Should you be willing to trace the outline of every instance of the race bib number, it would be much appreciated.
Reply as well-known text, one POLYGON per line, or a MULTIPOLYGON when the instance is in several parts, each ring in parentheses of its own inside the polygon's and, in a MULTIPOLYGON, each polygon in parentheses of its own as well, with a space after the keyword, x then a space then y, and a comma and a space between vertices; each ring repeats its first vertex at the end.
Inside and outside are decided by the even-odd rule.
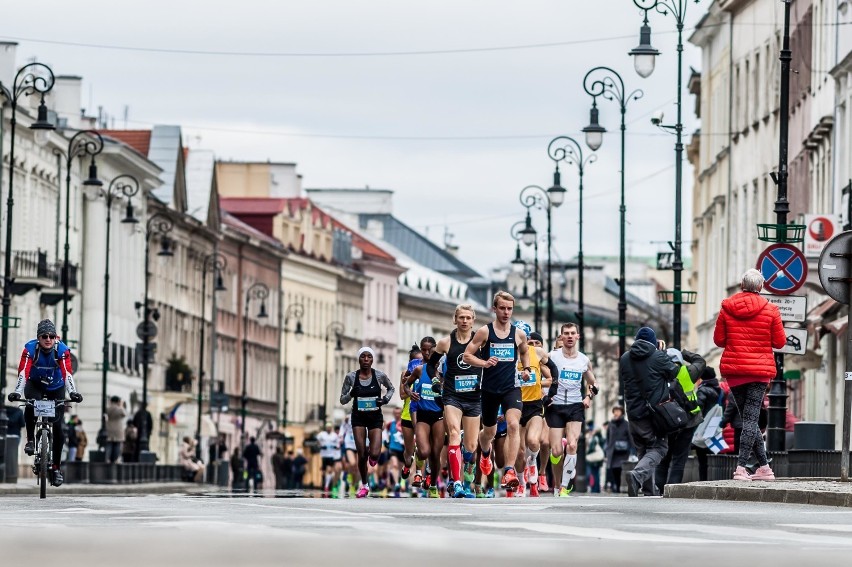
POLYGON ((580 381, 582 378, 582 373, 578 371, 572 370, 568 370, 564 369, 560 371, 559 381, 565 383, 570 383, 580 381))
POLYGON ((55 403, 52 401, 48 401, 43 400, 39 401, 34 401, 34 413, 36 417, 55 417, 55 403))
POLYGON ((454 381, 455 385, 455 391, 459 393, 470 392, 476 391, 478 383, 478 377, 474 375, 470 375, 468 376, 456 376, 454 381))
POLYGON ((523 388, 535 386, 537 382, 535 370, 531 370, 529 374, 529 380, 524 380, 523 371, 517 371, 517 382, 519 386, 523 388))
POLYGON ((420 395, 422 400, 429 401, 435 401, 435 395, 433 391, 430 383, 424 383, 422 386, 420 395))
POLYGON ((514 362, 515 358, 515 344, 512 342, 508 343, 490 343, 490 351, 489 353, 490 357, 495 357, 500 362, 514 362))
POLYGON ((379 409, 377 403, 377 397, 369 397, 365 398, 357 398, 357 411, 375 411, 379 409))

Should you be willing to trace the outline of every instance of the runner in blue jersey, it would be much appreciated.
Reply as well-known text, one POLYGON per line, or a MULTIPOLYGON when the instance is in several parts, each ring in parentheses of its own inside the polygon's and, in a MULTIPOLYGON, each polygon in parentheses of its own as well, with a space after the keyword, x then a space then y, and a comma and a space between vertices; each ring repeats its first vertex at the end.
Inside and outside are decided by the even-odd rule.
MULTIPOLYGON (((463 359, 466 364, 483 369, 481 385, 482 393, 482 430, 478 439, 481 451, 480 466, 486 476, 493 470, 491 455, 492 442, 496 434, 498 410, 502 405, 507 426, 506 454, 516 456, 520 445, 519 426, 523 404, 518 377, 525 382, 530 379, 530 359, 526 334, 512 325, 511 320, 515 301, 512 295, 504 291, 498 291, 495 295, 492 304, 495 320, 477 331, 465 350, 463 359), (520 357, 522 370, 518 372, 515 365, 520 357)), ((516 488, 520 482, 513 463, 506 463, 501 484, 503 488, 516 488)))
POLYGON ((432 352, 436 345, 435 339, 431 337, 424 337, 419 345, 425 362, 413 371, 409 383, 412 391, 411 396, 417 406, 415 431, 417 456, 420 460, 428 460, 431 474, 425 479, 424 488, 429 489, 429 497, 438 497, 437 482, 441 468, 440 464, 445 432, 443 412, 443 403, 439 396, 433 389, 432 381, 437 375, 437 359, 431 361, 432 352))

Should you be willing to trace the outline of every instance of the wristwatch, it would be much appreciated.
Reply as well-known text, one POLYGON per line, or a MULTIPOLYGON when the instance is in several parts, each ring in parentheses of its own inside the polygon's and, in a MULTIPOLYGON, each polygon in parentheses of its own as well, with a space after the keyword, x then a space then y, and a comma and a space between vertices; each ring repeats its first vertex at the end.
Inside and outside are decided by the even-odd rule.
POLYGON ((525 366, 527 367, 523 367, 523 371, 524 370, 531 372, 531 370, 532 370, 530 366, 525 366))

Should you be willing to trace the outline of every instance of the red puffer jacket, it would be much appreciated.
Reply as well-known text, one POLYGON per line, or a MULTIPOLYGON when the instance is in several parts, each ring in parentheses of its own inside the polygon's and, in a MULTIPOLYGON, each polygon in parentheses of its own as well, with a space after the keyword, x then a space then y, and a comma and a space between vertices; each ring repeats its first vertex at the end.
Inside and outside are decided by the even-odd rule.
POLYGON ((754 382, 768 383, 777 374, 772 348, 782 348, 786 343, 786 336, 778 309, 765 298, 756 293, 740 292, 722 301, 721 308, 714 331, 714 343, 724 349, 721 359, 720 370, 722 375, 732 387, 754 382))

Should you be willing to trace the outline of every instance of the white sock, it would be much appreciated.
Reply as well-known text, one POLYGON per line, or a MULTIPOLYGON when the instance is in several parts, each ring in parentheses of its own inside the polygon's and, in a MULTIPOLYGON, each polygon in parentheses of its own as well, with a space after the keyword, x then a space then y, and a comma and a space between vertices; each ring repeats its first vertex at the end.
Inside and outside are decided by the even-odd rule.
POLYGON ((530 476, 536 477, 538 476, 537 459, 539 451, 532 452, 529 448, 525 448, 526 463, 527 467, 531 467, 532 471, 532 475, 530 476))
POLYGON ((563 465, 563 469, 562 486, 567 487, 571 479, 575 478, 576 470, 577 455, 565 454, 563 465))

